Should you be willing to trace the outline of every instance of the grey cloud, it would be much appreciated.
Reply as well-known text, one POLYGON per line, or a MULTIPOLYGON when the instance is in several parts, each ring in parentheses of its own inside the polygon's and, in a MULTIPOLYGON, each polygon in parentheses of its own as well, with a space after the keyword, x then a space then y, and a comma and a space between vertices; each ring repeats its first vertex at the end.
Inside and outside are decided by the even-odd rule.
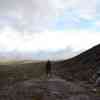
POLYGON ((54 25, 56 22, 56 16, 63 15, 63 13, 69 9, 76 10, 76 9, 79 10, 80 15, 86 16, 85 15, 85 11, 86 13, 86 14, 90 13, 91 17, 94 14, 95 10, 95 0, 64 0, 0 0, 0 16, 5 16, 10 18, 11 19, 15 19, 9 21, 8 24, 10 23, 11 27, 13 27, 19 31, 25 32, 24 31, 28 32, 41 31, 47 29, 52 29, 54 25))
POLYGON ((20 30, 21 29, 25 30, 24 29, 27 31, 27 30, 31 31, 35 29, 35 30, 40 27, 41 30, 44 27, 48 27, 51 25, 47 24, 50 22, 49 18, 50 20, 50 15, 54 15, 52 14, 51 14, 53 10, 51 11, 48 1, 49 0, 41 0, 43 1, 37 0, 8 0, 10 1, 6 0, 0 0, 0 16, 5 17, 5 16, 10 18, 11 19, 16 19, 14 20, 10 20, 9 23, 13 23, 12 27, 14 25, 16 25, 14 26, 20 30))

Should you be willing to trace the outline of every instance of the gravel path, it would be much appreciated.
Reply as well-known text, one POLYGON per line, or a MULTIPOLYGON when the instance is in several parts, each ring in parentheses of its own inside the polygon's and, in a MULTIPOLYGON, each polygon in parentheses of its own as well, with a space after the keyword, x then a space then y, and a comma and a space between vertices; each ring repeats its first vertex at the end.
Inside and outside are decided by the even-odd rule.
POLYGON ((68 82, 62 79, 56 78, 50 78, 46 80, 30 80, 18 83, 12 86, 10 86, 6 89, 0 91, 0 100, 100 100, 100 97, 96 97, 92 95, 90 94, 92 93, 88 93, 88 92, 85 88, 78 84, 70 82, 68 82))

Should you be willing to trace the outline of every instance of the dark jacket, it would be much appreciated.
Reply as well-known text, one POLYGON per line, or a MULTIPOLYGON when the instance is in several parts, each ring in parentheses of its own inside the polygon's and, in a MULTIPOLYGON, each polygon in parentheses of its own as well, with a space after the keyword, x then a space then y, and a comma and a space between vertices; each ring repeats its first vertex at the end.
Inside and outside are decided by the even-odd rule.
POLYGON ((51 73, 51 62, 49 60, 46 65, 46 73, 49 74, 51 73))

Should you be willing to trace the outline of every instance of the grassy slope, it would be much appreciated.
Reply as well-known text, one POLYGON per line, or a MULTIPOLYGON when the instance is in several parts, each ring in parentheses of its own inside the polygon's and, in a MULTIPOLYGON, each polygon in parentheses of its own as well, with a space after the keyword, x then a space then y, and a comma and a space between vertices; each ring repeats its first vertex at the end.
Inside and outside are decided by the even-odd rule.
POLYGON ((12 83, 25 80, 33 78, 40 78, 44 75, 46 75, 45 72, 45 66, 46 62, 23 62, 25 63, 21 62, 14 62, 12 63, 8 63, 10 64, 4 63, 6 64, 2 63, 4 64, 0 64, 0 85, 8 84, 12 84, 12 83))

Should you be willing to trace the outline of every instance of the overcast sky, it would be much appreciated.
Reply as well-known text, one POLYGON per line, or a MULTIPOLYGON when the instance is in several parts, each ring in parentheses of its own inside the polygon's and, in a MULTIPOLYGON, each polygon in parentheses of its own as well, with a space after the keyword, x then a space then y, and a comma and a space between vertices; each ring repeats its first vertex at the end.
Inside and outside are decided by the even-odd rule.
POLYGON ((23 58, 44 59, 65 59, 76 55, 83 51, 84 51, 90 48, 95 45, 100 43, 100 1, 98 0, 0 0, 0 53, 2 53, 2 57, 18 57, 23 58))

